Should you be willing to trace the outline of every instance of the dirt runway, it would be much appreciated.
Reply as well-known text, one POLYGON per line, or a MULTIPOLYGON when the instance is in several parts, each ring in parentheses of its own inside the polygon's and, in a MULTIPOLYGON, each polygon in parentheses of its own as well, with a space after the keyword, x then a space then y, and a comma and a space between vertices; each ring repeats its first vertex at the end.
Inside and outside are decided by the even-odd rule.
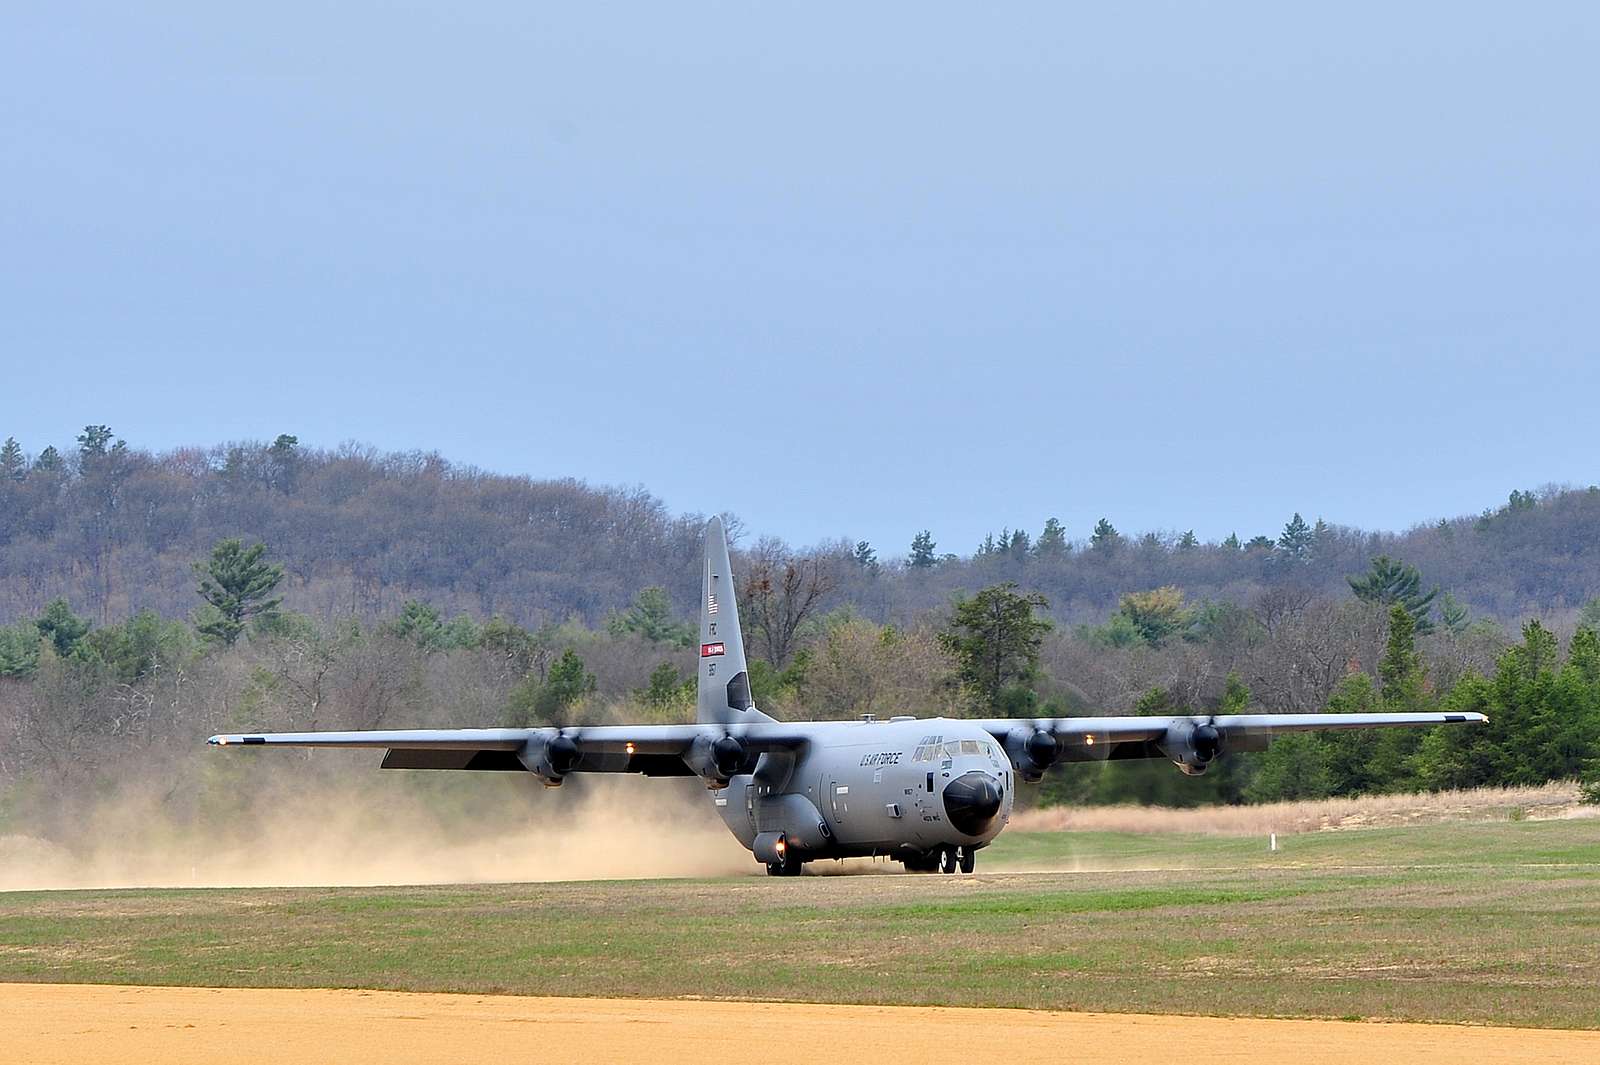
POLYGON ((12 1065, 147 1065, 308 1065, 569 1061, 661 1065, 728 1059, 814 1060, 845 1063, 928 1062, 975 1056, 1016 1062, 1109 1065, 1178 1061, 1193 1065, 1248 1062, 1299 1065, 1367 1065, 1374 1062, 1591 1064, 1600 1060, 1600 1033, 1435 1025, 1058 1013, 1007 1010, 678 1001, 534 998, 335 990, 266 990, 0 984, 0 1060, 12 1065))

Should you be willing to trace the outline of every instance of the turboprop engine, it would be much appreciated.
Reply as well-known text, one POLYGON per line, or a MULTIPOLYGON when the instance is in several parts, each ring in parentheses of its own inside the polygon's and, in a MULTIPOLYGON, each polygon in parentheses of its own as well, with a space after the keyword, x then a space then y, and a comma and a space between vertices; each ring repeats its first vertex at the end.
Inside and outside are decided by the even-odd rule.
POLYGON ((1162 750, 1184 774, 1191 776, 1203 775, 1222 750, 1222 734, 1211 722, 1180 722, 1170 727, 1160 744, 1162 750))
POLYGON ((726 786, 730 778, 744 769, 748 758, 747 748, 740 740, 730 735, 725 735, 715 740, 703 736, 696 739, 690 749, 684 756, 684 761, 693 771, 704 779, 708 788, 719 789, 726 786))
POLYGON ((1010 731, 1005 738, 1005 747, 1014 767, 1023 780, 1034 784, 1042 779, 1042 775, 1055 761, 1059 753, 1059 744, 1052 733, 1043 729, 1018 728, 1010 731))
POLYGON ((573 771, 581 758, 581 754, 574 740, 562 734, 551 736, 537 735, 529 739, 518 753, 518 757, 522 764, 548 787, 559 786, 567 774, 573 771))

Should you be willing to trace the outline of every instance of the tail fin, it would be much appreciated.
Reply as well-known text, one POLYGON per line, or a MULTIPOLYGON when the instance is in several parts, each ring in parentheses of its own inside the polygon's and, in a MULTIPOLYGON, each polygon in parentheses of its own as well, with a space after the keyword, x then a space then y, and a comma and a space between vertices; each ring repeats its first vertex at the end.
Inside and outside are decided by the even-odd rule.
POLYGON ((721 518, 712 518, 705 529, 705 562, 702 593, 697 721, 701 723, 726 723, 771 719, 754 708, 738 616, 737 600, 723 525, 721 518))

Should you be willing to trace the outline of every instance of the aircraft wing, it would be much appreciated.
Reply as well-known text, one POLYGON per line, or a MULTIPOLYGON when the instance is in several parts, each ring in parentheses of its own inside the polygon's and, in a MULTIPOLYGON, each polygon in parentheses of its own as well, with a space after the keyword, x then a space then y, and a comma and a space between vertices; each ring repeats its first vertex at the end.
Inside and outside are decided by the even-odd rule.
POLYGON ((1405 713, 1307 714, 1248 714, 1234 715, 1081 717, 1045 719, 987 719, 976 722, 1017 753, 1031 741, 1041 761, 1095 761, 1130 758, 1177 758, 1198 742, 1206 762, 1219 751, 1263 750, 1272 736, 1290 732, 1483 723, 1488 719, 1479 713, 1405 713), (1048 742, 1033 738, 1040 734, 1049 736, 1048 742), (1215 730, 1214 736, 1203 731, 1207 728, 1215 730))
POLYGON ((730 736, 739 741, 740 750, 723 756, 753 758, 768 751, 797 749, 807 737, 792 729, 766 722, 743 725, 651 725, 425 730, 221 734, 207 740, 213 746, 268 746, 384 749, 383 768, 524 771, 557 778, 571 772, 629 772, 655 776, 695 775, 684 757, 711 756, 711 747, 730 736))

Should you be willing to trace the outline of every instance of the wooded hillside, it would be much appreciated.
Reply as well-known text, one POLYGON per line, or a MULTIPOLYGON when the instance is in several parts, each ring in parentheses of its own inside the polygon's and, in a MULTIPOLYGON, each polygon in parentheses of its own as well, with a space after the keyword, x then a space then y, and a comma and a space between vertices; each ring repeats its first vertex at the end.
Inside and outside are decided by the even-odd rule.
MULTIPOLYGON (((289 575, 282 591, 287 607, 322 618, 389 615, 414 598, 443 609, 534 624, 576 618, 592 624, 628 603, 642 587, 663 586, 684 617, 694 610, 702 514, 674 515, 645 489, 595 488, 576 480, 539 481, 460 467, 433 453, 383 454, 351 444, 328 452, 301 448, 293 437, 155 454, 118 442, 106 426, 88 426, 73 447, 29 453, 13 439, 0 451, 0 623, 34 616, 58 596, 103 625, 148 608, 166 616, 184 616, 193 606, 191 564, 225 536, 265 542, 289 575)), ((1401 559, 1474 613, 1509 621, 1528 615, 1569 616, 1600 589, 1600 489, 1513 491, 1506 505, 1484 514, 1442 520, 1401 533, 1366 532, 1316 520, 1315 487, 1308 486, 1304 517, 1286 515, 1282 530, 1245 530, 1221 543, 1203 543, 1187 533, 1119 532, 1111 515, 1094 529, 1066 530, 1049 517, 1050 500, 1019 500, 1016 515, 995 515, 996 533, 979 546, 941 542, 938 529, 906 528, 904 544, 822 544, 806 552, 825 561, 833 575, 824 608, 847 603, 874 620, 905 619, 963 593, 1006 580, 1046 595, 1053 618, 1068 623, 1103 621, 1129 592, 1175 585, 1191 601, 1249 602, 1271 588, 1335 596, 1379 554, 1401 559), (1031 529, 1011 528, 1037 511, 1031 529)), ((784 554, 787 547, 746 530, 736 550, 784 554)))

